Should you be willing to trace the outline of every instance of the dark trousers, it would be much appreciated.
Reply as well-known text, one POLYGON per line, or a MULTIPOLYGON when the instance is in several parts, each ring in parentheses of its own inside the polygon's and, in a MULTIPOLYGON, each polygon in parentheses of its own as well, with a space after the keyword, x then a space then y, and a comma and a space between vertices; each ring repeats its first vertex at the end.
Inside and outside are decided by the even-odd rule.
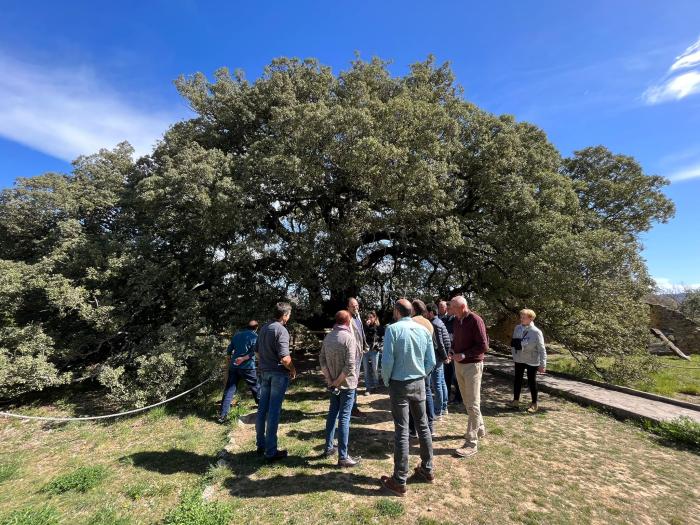
POLYGON ((462 397, 457 380, 455 373, 455 365, 454 361, 450 361, 450 363, 444 365, 445 381, 447 385, 448 393, 448 398, 452 387, 454 385, 455 393, 453 400, 456 403, 462 403, 462 397))
POLYGON ((519 401, 522 386, 523 372, 527 370, 527 375, 528 385, 530 390, 532 402, 536 404, 538 396, 537 381, 536 379, 538 367, 516 362, 515 365, 514 394, 514 399, 519 401))
POLYGON ((257 376, 255 368, 239 368, 231 366, 229 368, 227 381, 222 399, 220 415, 224 418, 227 416, 230 409, 231 402, 237 390, 238 383, 242 379, 246 382, 254 398, 256 405, 259 401, 259 394, 257 376))
POLYGON ((408 477, 409 469, 409 433, 408 422, 410 413, 417 423, 417 427, 420 446, 420 455, 423 467, 427 472, 432 472, 433 466, 433 451, 432 440, 425 410, 425 401, 426 395, 424 378, 415 380, 403 381, 390 380, 389 389, 392 415, 395 429, 394 460, 394 478, 397 483, 405 485, 408 477))
MULTIPOLYGON (((425 377, 425 390, 426 394, 425 403, 425 410, 428 422, 429 428, 432 434, 434 427, 434 401, 431 390, 430 383, 430 376, 425 377)), ((409 415, 409 431, 414 434, 416 430, 414 420, 412 415, 409 415)))

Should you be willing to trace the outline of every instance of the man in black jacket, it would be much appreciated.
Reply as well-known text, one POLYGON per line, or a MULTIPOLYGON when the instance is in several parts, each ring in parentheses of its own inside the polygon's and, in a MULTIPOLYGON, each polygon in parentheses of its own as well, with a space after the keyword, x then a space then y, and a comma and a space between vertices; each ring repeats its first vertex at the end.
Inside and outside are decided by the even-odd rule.
POLYGON ((436 365, 431 374, 431 378, 432 388, 435 393, 434 409, 436 418, 441 418, 448 413, 447 405, 449 396, 449 390, 445 378, 445 365, 450 363, 449 354, 451 347, 451 342, 449 333, 447 328, 439 316, 438 306, 434 304, 430 304, 426 316, 429 321, 433 324, 435 340, 436 343, 434 347, 436 360, 436 365))

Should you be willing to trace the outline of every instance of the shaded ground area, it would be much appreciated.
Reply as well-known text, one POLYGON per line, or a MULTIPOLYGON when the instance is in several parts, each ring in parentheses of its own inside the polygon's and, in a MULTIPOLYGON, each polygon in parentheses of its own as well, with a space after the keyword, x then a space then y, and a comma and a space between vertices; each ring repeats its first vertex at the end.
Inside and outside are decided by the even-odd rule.
MULTIPOLYGON (((451 451, 461 443, 467 417, 461 407, 437 426, 439 435, 435 442, 437 480, 434 485, 412 485, 407 499, 396 499, 405 514, 405 523, 657 523, 695 523, 700 515, 700 457, 690 451, 666 447, 638 428, 558 398, 543 395, 541 412, 534 416, 501 408, 510 395, 510 384, 487 375, 484 387, 483 409, 489 434, 476 458, 465 460, 454 458, 451 451)), ((363 456, 363 466, 351 471, 335 468, 335 461, 322 458, 326 395, 318 383, 310 379, 297 383, 287 397, 280 442, 293 455, 285 463, 270 465, 254 455, 254 430, 251 416, 234 432, 235 440, 230 458, 232 473, 218 485, 214 498, 236 504, 236 520, 270 523, 379 523, 391 521, 387 500, 393 499, 379 489, 378 477, 392 470, 393 429, 386 395, 360 396, 361 407, 369 413, 365 421, 353 423, 351 431, 351 453, 363 456)), ((418 463, 417 442, 412 443, 413 464, 418 463)))

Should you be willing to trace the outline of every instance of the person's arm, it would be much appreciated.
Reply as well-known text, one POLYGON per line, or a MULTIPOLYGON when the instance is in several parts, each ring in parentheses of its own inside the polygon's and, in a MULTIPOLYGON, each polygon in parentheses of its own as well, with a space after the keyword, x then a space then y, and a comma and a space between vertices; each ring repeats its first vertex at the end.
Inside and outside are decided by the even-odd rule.
POLYGON ((443 331, 445 331, 444 327, 434 325, 435 329, 434 334, 434 347, 436 355, 436 361, 444 362, 447 358, 447 354, 443 337, 443 331))
POLYGON ((488 338, 483 320, 476 318, 476 336, 472 345, 465 353, 465 357, 476 357, 488 352, 488 338))
POLYGON ((255 354, 255 346, 257 341, 257 337, 253 338, 255 339, 250 339, 246 344, 246 353, 243 355, 238 357, 235 362, 236 365, 239 366, 243 363, 253 358, 255 354))
POLYGON ((329 370, 327 366, 327 362, 325 352, 325 340, 321 348, 319 355, 319 363, 321 370, 326 382, 327 386, 331 386, 332 380, 329 370))
POLYGON ((345 352, 344 361, 342 370, 341 375, 344 375, 343 380, 353 372, 356 368, 356 354, 354 346, 356 343, 353 337, 350 336, 344 339, 345 352))
POLYGON ((279 334, 278 343, 278 355, 281 356, 280 363, 290 372, 290 379, 295 379, 296 375, 296 370, 290 354, 289 345, 289 332, 284 328, 279 334))
POLYGON ((546 349, 544 341, 543 333, 539 330, 537 333, 537 346, 539 357, 539 369, 538 369, 540 373, 545 373, 546 369, 546 364, 547 360, 546 349))
POLYGON ((394 360, 393 353, 393 332, 389 326, 385 332, 383 344, 383 348, 381 361, 382 365, 382 377, 386 386, 388 386, 391 378, 394 360))
POLYGON ((424 368, 426 375, 430 374, 434 368, 436 363, 435 352, 433 346, 433 337, 429 334, 427 334, 426 341, 427 347, 424 357, 424 368))

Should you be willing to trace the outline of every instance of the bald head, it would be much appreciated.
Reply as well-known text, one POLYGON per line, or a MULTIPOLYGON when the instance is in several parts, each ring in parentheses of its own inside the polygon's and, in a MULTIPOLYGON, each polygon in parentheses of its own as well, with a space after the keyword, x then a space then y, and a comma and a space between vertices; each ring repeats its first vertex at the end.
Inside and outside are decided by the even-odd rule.
POLYGON ((394 307, 394 316, 396 320, 400 319, 404 317, 410 317, 413 313, 411 302, 404 298, 395 302, 394 307))
POLYGON ((467 315, 469 311, 468 305, 467 301, 465 297, 460 295, 455 297, 451 299, 450 304, 454 315, 460 319, 467 315))
POLYGON ((338 325, 349 325, 352 317, 350 313, 346 310, 341 310, 336 313, 335 318, 335 323, 338 325))

